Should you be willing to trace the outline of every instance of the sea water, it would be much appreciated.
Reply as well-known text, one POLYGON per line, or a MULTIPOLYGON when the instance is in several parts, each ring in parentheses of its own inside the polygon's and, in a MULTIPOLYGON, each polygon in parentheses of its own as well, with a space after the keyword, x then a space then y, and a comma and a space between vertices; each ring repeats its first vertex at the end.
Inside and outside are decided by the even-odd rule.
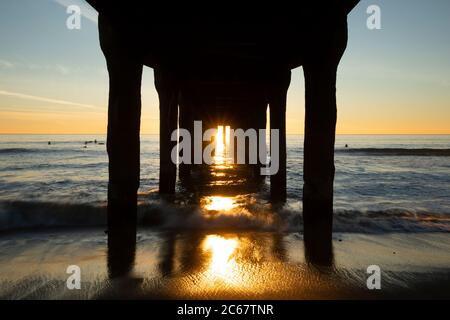
MULTIPOLYGON (((335 154, 336 171, 334 204, 335 212, 334 230, 342 232, 450 232, 450 135, 338 135, 336 139, 335 154)), ((106 220, 105 212, 108 174, 108 160, 104 135, 0 135, 0 229, 54 226, 77 226, 104 225, 106 220)), ((182 183, 177 182, 177 195, 170 199, 157 194, 159 175, 159 144, 157 135, 141 135, 141 180, 139 194, 139 222, 155 228, 169 228, 278 229, 290 231, 301 231, 301 203, 303 179, 303 135, 287 135, 287 204, 274 206, 269 201, 269 178, 265 179, 255 188, 239 188, 239 184, 245 182, 235 169, 226 170, 218 166, 210 172, 215 178, 209 180, 201 187, 186 188, 182 183)))

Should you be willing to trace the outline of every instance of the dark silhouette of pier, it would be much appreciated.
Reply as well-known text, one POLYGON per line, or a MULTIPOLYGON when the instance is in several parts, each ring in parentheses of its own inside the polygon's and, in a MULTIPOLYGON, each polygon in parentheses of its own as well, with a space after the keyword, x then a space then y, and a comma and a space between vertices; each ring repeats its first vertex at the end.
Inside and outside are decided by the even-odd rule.
MULTIPOLYGON (((112 255, 111 263, 119 259, 123 268, 111 273, 118 276, 126 271, 126 262, 133 258, 125 248, 135 248, 137 197, 140 168, 140 143, 139 139, 141 104, 140 94, 143 65, 153 68, 156 88, 159 96, 160 124, 160 193, 174 193, 177 168, 171 160, 171 150, 177 144, 170 138, 174 129, 185 128, 192 131, 194 120, 203 120, 204 129, 222 124, 237 128, 266 128, 266 108, 270 109, 270 128, 280 130, 279 172, 270 177, 271 199, 282 202, 286 197, 286 97, 292 69, 303 65, 305 81, 305 125, 303 211, 305 244, 309 245, 308 255, 310 259, 326 264, 330 261, 333 205, 334 151, 336 116, 336 76, 338 65, 347 43, 347 15, 359 0, 297 1, 294 8, 279 4, 247 8, 242 5, 222 5, 214 3, 209 7, 189 3, 163 6, 152 4, 148 1, 126 2, 102 0, 87 0, 99 13, 100 44, 106 59, 110 80, 107 147, 109 158, 108 213, 109 248, 112 255)), ((182 164, 178 169, 180 178, 189 177, 193 165, 182 164)))

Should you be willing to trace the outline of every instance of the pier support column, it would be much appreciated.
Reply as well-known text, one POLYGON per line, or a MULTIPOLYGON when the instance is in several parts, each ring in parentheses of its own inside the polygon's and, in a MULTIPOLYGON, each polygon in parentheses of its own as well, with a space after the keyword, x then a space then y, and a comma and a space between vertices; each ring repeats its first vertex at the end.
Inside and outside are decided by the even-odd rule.
POLYGON ((334 150, 336 119, 336 98, 335 94, 336 72, 337 66, 312 65, 304 65, 305 87, 306 97, 304 151, 304 171, 303 204, 304 238, 305 246, 312 250, 307 250, 308 259, 316 264, 325 265, 331 265, 332 249, 333 192, 333 183, 335 170, 334 163, 334 150))
POLYGON ((109 160, 108 202, 107 207, 108 241, 108 264, 110 276, 115 277, 124 275, 132 269, 136 236, 137 194, 140 177, 140 130, 141 98, 140 91, 143 65, 139 56, 122 43, 121 39, 112 37, 110 26, 103 16, 99 16, 99 24, 100 42, 106 59, 109 77, 108 127, 107 132, 107 149, 109 160))
POLYGON ((176 163, 171 158, 171 153, 173 148, 176 147, 177 142, 171 140, 172 133, 177 129, 178 115, 178 95, 179 91, 177 83, 175 79, 171 73, 165 70, 155 69, 154 73, 155 83, 159 98, 160 124, 159 144, 160 146, 160 164, 159 187, 159 192, 165 194, 172 194, 175 192, 176 174, 176 163))
POLYGON ((305 82, 305 121, 304 154, 303 214, 305 243, 314 243, 313 249, 315 257, 326 257, 331 255, 332 249, 333 196, 333 186, 335 170, 334 161, 334 150, 337 113, 336 98, 336 79, 338 64, 345 50, 347 42, 347 28, 346 19, 337 22, 338 27, 329 36, 328 40, 324 37, 324 43, 318 51, 309 53, 303 66, 305 82))
MULTIPOLYGON (((279 169, 277 173, 270 176, 270 188, 272 201, 285 201, 287 193, 286 190, 286 162, 287 158, 286 147, 286 105, 287 91, 289 87, 291 76, 290 70, 279 74, 273 77, 275 81, 269 89, 269 94, 270 124, 270 129, 279 129, 279 169)), ((275 143, 275 141, 271 141, 270 144, 275 143)))

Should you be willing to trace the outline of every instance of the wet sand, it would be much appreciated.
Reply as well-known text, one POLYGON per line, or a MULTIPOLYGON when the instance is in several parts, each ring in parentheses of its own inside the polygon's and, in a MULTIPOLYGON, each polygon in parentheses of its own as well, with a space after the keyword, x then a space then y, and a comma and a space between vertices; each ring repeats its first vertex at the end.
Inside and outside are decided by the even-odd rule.
POLYGON ((130 276, 111 280, 108 276, 107 253, 107 238, 102 229, 50 229, 33 232, 11 232, 0 234, 0 299, 92 299, 115 298, 184 299, 332 299, 427 298, 450 298, 450 234, 444 233, 391 234, 369 235, 345 233, 335 234, 333 238, 334 264, 328 267, 319 267, 306 262, 302 235, 294 233, 250 232, 229 233, 225 232, 186 232, 139 230, 133 271, 130 276), (68 265, 78 265, 81 269, 81 290, 70 290, 66 288, 67 270, 68 265), (368 266, 376 264, 381 268, 381 290, 368 290, 366 284, 368 266))

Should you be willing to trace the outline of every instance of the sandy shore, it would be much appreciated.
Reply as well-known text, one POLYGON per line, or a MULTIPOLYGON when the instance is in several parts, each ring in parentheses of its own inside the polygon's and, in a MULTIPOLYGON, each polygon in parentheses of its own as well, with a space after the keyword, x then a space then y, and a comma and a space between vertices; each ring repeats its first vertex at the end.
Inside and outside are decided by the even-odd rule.
POLYGON ((368 235, 344 233, 334 235, 334 264, 330 267, 318 268, 305 261, 302 235, 290 233, 286 234, 259 232, 221 233, 194 232, 186 233, 160 232, 149 230, 139 230, 133 274, 126 278, 110 280, 108 276, 107 257, 107 239, 102 229, 73 229, 69 230, 45 230, 34 232, 25 231, 0 234, 0 299, 73 299, 140 298, 215 299, 223 298, 266 299, 417 298, 450 298, 450 234, 434 233, 368 235), (367 275, 366 270, 369 265, 378 265, 381 269, 381 290, 368 290, 366 284, 367 275), (81 269, 81 290, 69 290, 66 286, 67 275, 66 270, 69 265, 78 265, 81 269))

